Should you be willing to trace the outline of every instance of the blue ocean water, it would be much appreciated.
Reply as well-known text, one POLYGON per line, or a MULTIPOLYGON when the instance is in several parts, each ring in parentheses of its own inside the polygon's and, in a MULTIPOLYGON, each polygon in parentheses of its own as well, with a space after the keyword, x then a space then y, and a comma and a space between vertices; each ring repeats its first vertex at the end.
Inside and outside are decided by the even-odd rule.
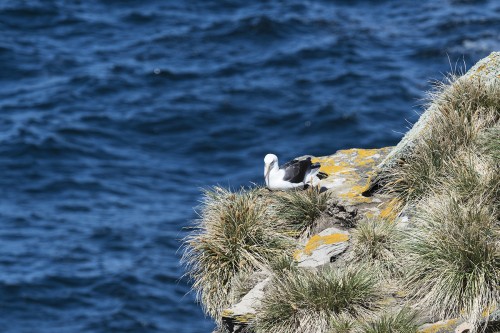
POLYGON ((180 262, 180 242, 194 217, 201 188, 217 184, 234 187, 262 182, 263 156, 272 151, 284 161, 303 154, 326 155, 343 148, 395 145, 422 108, 423 91, 457 63, 470 65, 500 47, 500 1, 272 1, 32 0, 1 0, 0 9, 0 332, 30 333, 107 332, 211 332, 214 325, 195 302, 180 262))

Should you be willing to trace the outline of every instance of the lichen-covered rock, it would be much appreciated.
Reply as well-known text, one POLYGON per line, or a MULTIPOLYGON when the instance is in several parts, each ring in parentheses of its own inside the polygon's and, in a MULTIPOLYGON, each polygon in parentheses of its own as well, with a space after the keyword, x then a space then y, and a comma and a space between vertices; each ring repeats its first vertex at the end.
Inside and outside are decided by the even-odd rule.
POLYGON ((251 320, 255 317, 256 309, 260 306, 261 300, 264 296, 264 289, 268 284, 271 278, 269 277, 260 282, 243 297, 240 302, 227 309, 222 312, 222 320, 226 330, 232 333, 238 333, 243 332, 251 320))
POLYGON ((449 333, 454 332, 456 327, 463 323, 458 320, 459 319, 449 319, 451 320, 447 320, 439 321, 435 323, 422 325, 419 330, 419 333, 449 333))
MULTIPOLYGON (((433 115, 437 110, 437 106, 433 104, 420 116, 418 121, 414 125, 411 130, 407 132, 403 138, 398 144, 381 162, 377 167, 378 172, 387 170, 394 166, 397 161, 409 155, 418 139, 422 137, 433 115)), ((487 84, 500 84, 500 52, 492 52, 489 56, 481 60, 477 63, 465 74, 457 80, 479 80, 487 84)), ((376 182, 376 177, 374 177, 372 181, 376 182)))
POLYGON ((326 173, 328 177, 322 180, 320 185, 327 188, 345 205, 356 205, 360 203, 369 203, 374 199, 363 195, 369 188, 370 182, 370 178, 373 174, 374 167, 382 161, 393 147, 387 147, 378 149, 357 149, 339 150, 333 155, 322 157, 313 158, 312 162, 319 162, 321 165, 320 171, 326 173))
POLYGON ((298 263, 298 267, 316 267, 331 262, 331 260, 345 251, 348 246, 349 234, 347 231, 336 228, 328 228, 318 234, 311 237, 307 242, 302 249, 298 250, 294 253, 294 258, 298 263))
MULTIPOLYGON (((456 318, 457 319, 451 319, 439 321, 434 323, 426 324, 422 325, 419 330, 419 333, 470 333, 473 327, 473 326, 464 320, 456 318)), ((500 332, 500 310, 496 310, 491 312, 486 310, 483 314, 483 323, 487 325, 484 329, 484 332, 491 333, 496 333, 500 332)))
POLYGON ((358 220, 365 217, 396 218, 397 207, 397 203, 393 197, 387 195, 370 193, 370 188, 372 183, 372 179, 376 174, 376 167, 381 161, 385 159, 393 147, 386 147, 377 149, 357 149, 339 150, 334 154, 329 156, 312 158, 312 161, 321 163, 320 171, 327 174, 327 178, 322 180, 320 185, 328 189, 332 197, 327 213, 339 222, 340 226, 353 227, 358 220))
MULTIPOLYGON (((312 157, 312 161, 321 163, 320 171, 328 175, 320 182, 320 186, 327 189, 330 195, 325 218, 331 222, 329 226, 327 222, 324 227, 318 230, 313 228, 317 233, 305 240, 301 247, 293 254, 298 267, 310 268, 328 264, 345 252, 349 245, 349 232, 339 227, 349 228, 354 226, 357 220, 366 217, 372 217, 395 218, 394 201, 392 197, 379 194, 372 195, 367 193, 375 167, 390 151, 391 147, 377 149, 357 149, 341 150, 330 156, 318 157, 312 157)), ((238 303, 223 311, 222 318, 225 329, 230 332, 245 332, 248 328, 249 323, 254 319, 256 311, 264 294, 264 290, 271 279, 267 278, 259 283, 238 303)))

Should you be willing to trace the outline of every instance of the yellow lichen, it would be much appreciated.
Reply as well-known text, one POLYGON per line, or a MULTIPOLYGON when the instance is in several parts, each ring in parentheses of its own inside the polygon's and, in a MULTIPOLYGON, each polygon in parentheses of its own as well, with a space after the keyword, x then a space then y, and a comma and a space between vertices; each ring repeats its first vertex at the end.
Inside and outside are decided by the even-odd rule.
POLYGON ((223 316, 221 317, 231 317, 235 314, 234 313, 232 310, 226 309, 227 310, 223 310, 221 315, 223 316))
POLYGON ((348 192, 340 194, 341 198, 347 199, 361 203, 371 202, 373 200, 369 197, 366 197, 361 194, 366 191, 369 187, 369 183, 362 185, 355 185, 350 188, 348 192))
POLYGON ((234 312, 234 311, 227 309, 222 312, 222 317, 231 318, 236 321, 242 323, 247 323, 255 317, 255 314, 251 313, 248 313, 239 315, 235 315, 234 312))
POLYGON ((256 317, 254 316, 256 315, 249 313, 247 314, 234 316, 234 320, 240 323, 247 323, 256 317))
POLYGON ((305 246, 303 250, 299 250, 295 251, 294 256, 295 259, 298 260, 302 253, 306 255, 311 255, 313 251, 319 247, 319 246, 324 245, 333 244, 348 241, 349 237, 347 234, 337 233, 332 234, 324 236, 319 235, 315 235, 310 238, 305 246))
POLYGON ((321 164, 320 171, 325 173, 328 175, 342 173, 346 173, 354 170, 348 163, 341 161, 336 161, 334 158, 328 157, 324 158, 314 158, 311 160, 314 164, 319 162, 321 164))
POLYGON ((354 159, 352 164, 355 166, 364 166, 371 163, 375 163, 375 160, 372 158, 382 150, 378 149, 362 149, 352 148, 354 149, 345 150, 341 150, 340 152, 347 155, 355 155, 354 159))
POLYGON ((329 175, 334 174, 342 174, 351 173, 355 176, 359 176, 356 168, 368 166, 370 164, 375 164, 376 154, 385 153, 390 147, 375 149, 363 149, 355 148, 344 150, 339 150, 334 156, 318 157, 312 157, 312 163, 320 163, 321 165, 320 171, 329 175))
POLYGON ((359 158, 363 158, 370 157, 378 153, 380 149, 366 149, 354 148, 350 148, 352 149, 340 150, 339 153, 348 154, 352 154, 356 153, 359 158))
POLYGON ((397 215, 398 214, 397 209, 399 205, 399 201, 396 197, 385 204, 385 206, 381 211, 379 215, 382 218, 386 219, 390 221, 394 221, 397 215))
POLYGON ((482 313, 481 314, 483 318, 486 318, 487 317, 496 310, 496 307, 492 305, 487 307, 482 311, 482 313))
POLYGON ((442 332, 449 329, 451 327, 456 325, 458 321, 458 319, 452 319, 443 322, 439 322, 432 324, 425 328, 419 331, 419 333, 437 333, 442 332))
POLYGON ((326 184, 331 183, 335 189, 335 193, 341 198, 353 203, 370 203, 374 199, 363 196, 363 193, 368 190, 372 182, 371 179, 375 172, 373 169, 376 164, 378 159, 383 157, 392 147, 386 147, 378 149, 360 149, 356 148, 344 150, 339 150, 334 156, 318 157, 312 159, 313 162, 319 162, 321 165, 320 171, 326 173, 329 177, 325 181, 326 184))
POLYGON ((480 72, 486 68, 487 64, 485 63, 483 64, 478 67, 476 72, 480 72))
POLYGON ((344 163, 342 163, 337 165, 335 164, 322 164, 320 168, 320 172, 324 172, 328 175, 337 174, 343 174, 351 172, 355 170, 344 163))

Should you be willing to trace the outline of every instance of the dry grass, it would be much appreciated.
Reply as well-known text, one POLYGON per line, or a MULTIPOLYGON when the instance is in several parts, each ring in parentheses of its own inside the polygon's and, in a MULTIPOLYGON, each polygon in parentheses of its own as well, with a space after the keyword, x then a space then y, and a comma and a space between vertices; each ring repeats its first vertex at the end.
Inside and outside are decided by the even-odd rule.
POLYGON ((328 331, 330 333, 356 333, 357 330, 359 330, 359 323, 357 318, 345 312, 341 312, 341 313, 333 315, 330 320, 330 327, 328 331))
POLYGON ((417 319, 417 313, 407 308, 402 308, 401 310, 394 312, 385 312, 380 314, 372 320, 361 322, 358 332, 361 333, 417 333, 419 325, 417 319))
POLYGON ((435 93, 431 94, 431 101, 436 106, 437 110, 433 115, 422 137, 413 150, 411 156, 402 161, 400 165, 385 176, 386 184, 385 189, 397 193, 404 202, 409 203, 417 201, 423 197, 434 184, 442 178, 448 177, 446 164, 456 158, 456 153, 463 149, 469 149, 480 150, 478 143, 481 137, 491 128, 497 126, 500 120, 500 87, 487 85, 475 80, 456 80, 450 79, 450 85, 443 84, 437 88, 435 93))
POLYGON ((314 187, 311 187, 306 190, 300 191, 292 191, 281 193, 276 196, 277 203, 276 212, 280 219, 282 219, 294 230, 299 234, 307 230, 311 227, 315 220, 317 220, 328 207, 327 203, 330 197, 330 193, 328 192, 321 193, 319 189, 314 187))
POLYGON ((416 208, 411 228, 406 231, 399 255, 405 268, 403 276, 410 299, 419 307, 428 309, 430 313, 442 319, 460 316, 467 318, 478 331, 482 310, 500 305, 500 225, 499 221, 500 193, 499 149, 500 145, 500 85, 488 86, 476 80, 450 80, 448 85, 443 83, 430 98, 437 111, 431 117, 422 137, 413 148, 412 153, 386 176, 385 190, 397 194, 406 205, 416 208))
POLYGON ((271 332, 276 333, 308 333, 325 332, 329 327, 332 316, 344 312, 353 315, 363 315, 369 313, 376 308, 381 297, 381 293, 374 276, 368 269, 362 267, 356 268, 346 267, 341 271, 327 267, 318 271, 300 270, 285 273, 273 280, 271 288, 267 293, 258 312, 255 327, 257 333, 271 332))
POLYGON ((402 255, 405 259, 406 266, 405 283, 408 294, 418 307, 428 309, 431 314, 443 319, 463 316, 477 328, 482 313, 485 309, 498 307, 500 298, 500 231, 498 223, 498 214, 480 195, 464 201, 457 198, 457 194, 450 191, 448 194, 431 196, 421 203, 412 228, 407 230, 402 255))
POLYGON ((344 313, 334 316, 331 321, 330 333, 417 333, 419 325, 418 320, 418 314, 414 311, 405 307, 398 310, 381 311, 369 318, 356 318, 351 315, 344 313))
POLYGON ((382 276, 389 276, 394 275, 397 271, 395 251, 399 230, 394 222, 383 219, 370 218, 361 221, 356 228, 351 231, 352 243, 352 250, 351 254, 353 258, 354 262, 371 265, 382 276))
POLYGON ((205 192, 200 219, 197 225, 197 230, 185 239, 185 251, 183 259, 187 267, 187 273, 193 281, 193 288, 197 293, 198 298, 206 312, 219 322, 222 310, 230 305, 231 291, 231 285, 234 279, 242 281, 242 275, 249 274, 256 270, 265 266, 272 259, 291 249, 294 246, 290 238, 283 235, 280 228, 267 210, 265 200, 259 193, 258 189, 244 191, 232 192, 219 188, 215 188, 205 192))
POLYGON ((268 271, 274 275, 278 276, 284 273, 297 270, 297 262, 293 258, 291 253, 285 253, 270 260, 268 266, 268 271))
POLYGON ((494 162, 500 163, 500 127, 498 126, 489 129, 483 134, 480 140, 480 144, 483 148, 483 152, 487 155, 493 158, 494 162))

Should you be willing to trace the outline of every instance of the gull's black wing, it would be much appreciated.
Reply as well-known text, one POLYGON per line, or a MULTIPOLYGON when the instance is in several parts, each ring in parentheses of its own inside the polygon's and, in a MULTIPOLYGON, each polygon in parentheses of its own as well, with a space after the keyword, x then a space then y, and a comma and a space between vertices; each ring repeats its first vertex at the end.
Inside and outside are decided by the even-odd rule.
POLYGON ((283 165, 279 168, 285 170, 285 174, 283 180, 288 181, 292 183, 300 183, 304 181, 305 176, 311 167, 311 159, 309 156, 307 159, 299 160, 295 159, 283 165))

